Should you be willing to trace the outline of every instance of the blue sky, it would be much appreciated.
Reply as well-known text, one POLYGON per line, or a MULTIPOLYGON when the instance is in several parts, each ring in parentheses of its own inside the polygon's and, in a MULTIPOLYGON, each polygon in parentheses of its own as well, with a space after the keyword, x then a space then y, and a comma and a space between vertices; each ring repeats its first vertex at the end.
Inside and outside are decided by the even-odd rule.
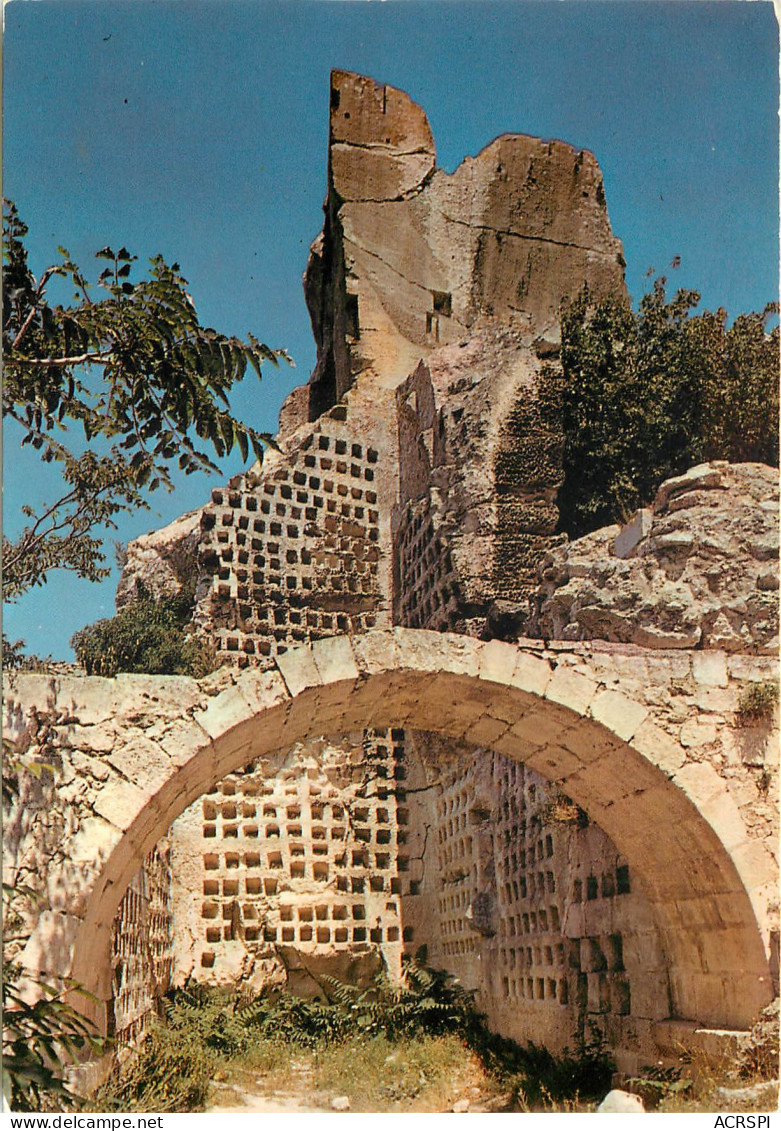
MULTIPOLYGON (((255 0, 14 0, 4 10, 4 189, 28 224, 31 267, 38 275, 63 243, 82 268, 91 269, 93 252, 106 244, 125 245, 142 259, 158 253, 181 264, 202 320, 225 332, 255 335, 292 353, 298 368, 267 371, 261 384, 248 380, 233 399, 234 411, 261 429, 274 429, 280 403, 292 386, 307 379, 315 356, 300 284, 308 247, 320 229, 325 188, 329 70, 334 67, 359 71, 406 90, 429 114, 441 166, 449 170, 503 131, 557 137, 594 151, 603 169, 611 223, 624 244, 629 291, 638 299, 649 267, 663 272, 677 254, 683 261, 670 283, 700 290, 704 307, 726 306, 731 313, 764 307, 778 288, 778 38, 770 2, 609 0, 494 2, 490 0, 286 0, 270 4, 255 0)), ((116 575, 99 587, 62 573, 5 611, 4 631, 36 652, 69 659, 69 637, 80 626, 112 613, 116 575)), ((4 523, 13 535, 21 502, 55 498, 56 484, 9 430, 4 447, 4 523)), ((206 501, 211 483, 201 475, 156 498, 152 511, 130 516, 111 537, 126 541, 206 501)), ((241 469, 235 460, 225 464, 226 475, 241 469)))

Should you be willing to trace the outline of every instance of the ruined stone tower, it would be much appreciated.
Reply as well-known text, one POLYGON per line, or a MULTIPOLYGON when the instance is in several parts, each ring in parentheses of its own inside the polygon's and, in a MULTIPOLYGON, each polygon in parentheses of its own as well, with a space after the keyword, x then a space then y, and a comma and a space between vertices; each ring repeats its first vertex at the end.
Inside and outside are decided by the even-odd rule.
MULTIPOLYGON (((316 370, 282 407, 278 445, 262 465, 216 489, 198 516, 132 545, 120 592, 128 600, 140 576, 160 591, 179 585, 183 554, 198 577, 197 625, 230 664, 265 667, 293 643, 396 626, 492 636, 504 603, 519 605, 531 591, 543 556, 563 541, 556 531, 561 439, 553 424, 535 415, 532 393, 544 360, 556 360, 560 306, 586 285, 597 296, 623 288, 623 257, 607 216, 601 173, 593 155, 561 142, 505 134, 450 174, 439 170, 426 114, 402 92, 338 70, 332 74, 325 223, 311 250, 304 286, 317 346, 316 370)), ((399 728, 333 736, 294 748, 273 780, 251 767, 224 779, 176 821, 170 835, 174 979, 285 983, 299 993, 318 993, 322 973, 359 980, 425 945, 430 963, 450 970, 475 990, 494 1027, 511 1036, 561 1047, 595 1018, 611 1045, 632 1057, 651 1048, 650 1027, 670 1012, 669 972, 664 947, 627 861, 589 817, 537 773, 498 754, 399 728)), ((115 936, 117 993, 127 996, 125 944, 132 916, 124 903, 115 936)))

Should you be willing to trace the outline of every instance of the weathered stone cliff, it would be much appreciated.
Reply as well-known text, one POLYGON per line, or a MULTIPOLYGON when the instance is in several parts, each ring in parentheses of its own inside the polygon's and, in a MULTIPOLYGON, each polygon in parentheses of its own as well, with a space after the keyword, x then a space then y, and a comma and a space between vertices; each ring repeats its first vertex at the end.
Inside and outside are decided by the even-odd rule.
POLYGON ((501 136, 449 174, 437 168, 433 138, 424 112, 405 93, 360 75, 337 71, 332 73, 328 186, 323 233, 313 245, 305 278, 305 290, 319 352, 311 383, 310 419, 339 399, 362 373, 394 387, 441 346, 465 340, 486 320, 519 328, 528 339, 556 333, 560 304, 587 283, 596 295, 623 287, 623 254, 608 222, 601 172, 593 155, 564 143, 512 134, 501 136))
POLYGON ((640 511, 628 525, 607 527, 549 552, 541 568, 541 584, 533 599, 533 613, 525 628, 528 635, 567 640, 595 639, 638 644, 649 648, 702 648, 776 655, 778 647, 778 476, 776 470, 759 464, 730 465, 718 462, 702 465, 661 485, 651 508, 640 511))

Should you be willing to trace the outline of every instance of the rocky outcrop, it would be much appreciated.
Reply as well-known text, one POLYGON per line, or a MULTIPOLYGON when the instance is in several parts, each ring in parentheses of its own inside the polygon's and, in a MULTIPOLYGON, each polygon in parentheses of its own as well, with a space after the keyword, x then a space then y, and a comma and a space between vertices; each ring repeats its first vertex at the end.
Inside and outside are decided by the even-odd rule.
POLYGON ((129 543, 116 596, 116 604, 118 609, 138 599, 144 593, 160 598, 178 593, 183 586, 194 581, 198 571, 198 549, 200 538, 201 509, 185 514, 165 527, 142 536, 129 543))
POLYGON ((311 383, 310 420, 338 400, 362 373, 371 373, 386 385, 395 386, 441 346, 461 342, 486 320, 516 326, 529 338, 556 336, 560 304, 587 283, 596 295, 623 288, 623 254, 608 222, 601 171, 593 155, 564 143, 512 134, 495 139, 475 157, 466 158, 452 175, 437 168, 433 138, 424 112, 405 93, 358 74, 332 72, 328 187, 324 231, 312 247, 304 288, 319 352, 311 383))
POLYGON ((525 634, 557 640, 601 640, 637 644, 649 648, 699 648, 775 654, 778 646, 778 476, 776 470, 759 464, 730 465, 715 461, 663 482, 650 509, 640 511, 628 525, 607 527, 548 553, 541 568, 541 579, 525 634))

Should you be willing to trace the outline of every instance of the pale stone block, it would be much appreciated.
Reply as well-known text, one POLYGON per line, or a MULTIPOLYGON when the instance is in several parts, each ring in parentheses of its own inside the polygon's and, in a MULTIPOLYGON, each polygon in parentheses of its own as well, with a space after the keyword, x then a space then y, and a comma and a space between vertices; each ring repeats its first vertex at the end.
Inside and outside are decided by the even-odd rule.
POLYGON ((737 708, 738 695, 734 687, 724 689, 705 685, 697 685, 692 696, 694 705, 702 711, 712 714, 718 714, 722 715, 731 713, 737 708))
POLYGON ((504 684, 513 684, 518 656, 518 650, 516 646, 502 641, 493 640, 482 644, 479 661, 479 678, 486 681, 504 684))
POLYGON ((739 810, 734 801, 725 788, 721 794, 712 797, 700 804, 699 809, 702 814, 708 821, 727 850, 731 850, 742 843, 747 839, 747 831, 739 810))
POLYGON ((140 735, 135 735, 125 744, 118 743, 113 752, 105 760, 113 766, 125 777, 145 791, 156 792, 171 775, 173 767, 164 748, 140 735))
POLYGON ((435 671, 443 671, 477 677, 479 664, 480 643, 472 638, 453 634, 439 633, 426 630, 399 628, 393 630, 399 649, 399 662, 401 667, 428 672, 435 671))
POLYGON ((673 775, 684 763, 685 755, 679 744, 665 731, 646 719, 632 736, 632 747, 642 754, 669 776, 673 775))
POLYGON ((128 673, 120 673, 115 677, 117 710, 120 717, 134 719, 139 716, 153 716, 168 712, 179 713, 194 708, 201 700, 201 688, 195 679, 185 676, 148 675, 128 673))
POLYGON ((123 837, 123 832, 106 820, 98 816, 84 818, 79 830, 70 840, 68 848, 68 859, 76 864, 90 863, 107 858, 123 837))
POLYGON ((709 722, 703 722, 698 719, 691 719, 682 725, 680 732, 680 739, 682 746, 689 748, 697 748, 707 746, 716 742, 718 737, 718 729, 715 723, 709 722))
POLYGON ((644 508, 637 511, 633 519, 622 527, 615 539, 613 549, 615 556, 622 559, 630 557, 637 546, 650 533, 653 517, 653 513, 650 509, 644 508))
POLYGON ((551 667, 547 661, 531 654, 524 652, 520 652, 517 658, 514 675, 514 681, 515 685, 528 692, 542 698, 550 681, 552 673, 551 667))
POLYGON ((675 782, 698 807, 718 796, 725 791, 725 784, 714 768, 707 761, 697 763, 688 763, 675 773, 674 778, 675 782))
POLYGON ((599 684, 560 665, 553 673, 544 693, 546 699, 564 705, 578 714, 584 715, 597 692, 599 684))
POLYGON ((683 475, 665 480, 658 490, 653 505, 654 512, 659 512, 664 506, 671 495, 686 491, 719 488, 722 484, 722 477, 718 469, 712 463, 706 463, 689 468, 683 475))
POLYGON ((491 748, 494 742, 508 731, 508 724, 495 719, 483 713, 474 724, 468 727, 464 735, 465 740, 476 745, 491 748))
POLYGON ((127 830, 143 807, 150 799, 150 795, 132 783, 115 778, 104 785, 94 803, 94 811, 120 830, 127 830))
POLYGON ((557 743, 562 733, 567 727, 572 716, 567 717, 561 708, 550 706, 546 707, 541 704, 524 716, 511 729, 511 734, 516 735, 521 741, 526 742, 533 746, 541 746, 557 743))
MULTIPOLYGON (((53 692, 56 691, 56 700, 52 694, 58 711, 63 713, 73 721, 77 721, 84 725, 102 723, 115 718, 119 707, 119 699, 115 680, 101 677, 87 677, 67 676, 59 677, 55 680, 51 677, 33 677, 49 683, 53 692)), ((46 710, 46 699, 38 705, 40 709, 46 710)), ((45 685, 41 683, 38 695, 45 685)))
POLYGON ((620 693, 612 690, 606 690, 597 694, 590 706, 590 712, 593 718, 626 741, 630 740, 648 715, 647 707, 628 699, 620 693))
POLYGON ((193 719, 214 739, 222 738, 227 732, 242 723, 250 722, 255 713, 237 687, 232 686, 210 701, 205 710, 194 711, 193 719))
POLYGON ((395 670, 398 666, 399 660, 399 654, 396 637, 392 631, 379 631, 356 636, 352 638, 353 653, 361 676, 370 676, 395 670))
POLYGON ((289 693, 285 682, 277 671, 271 670, 263 671, 256 668, 250 668, 242 673, 238 680, 236 687, 253 711, 258 714, 289 700, 289 693))
POLYGON ((322 679, 318 670, 311 649, 305 646, 291 648, 275 657, 275 663, 286 685, 291 696, 296 696, 304 689, 322 685, 322 679))
POLYGON ((547 745, 542 748, 534 748, 533 752, 526 760, 528 765, 550 781, 557 781, 574 773, 583 765, 574 754, 561 746, 553 745, 547 745))
POLYGON ((605 1113, 636 1114, 643 1113, 645 1109, 642 1099, 638 1096, 620 1089, 613 1089, 606 1095, 597 1108, 597 1113, 605 1113))
POLYGON ((186 717, 166 722, 165 730, 154 739, 166 753, 174 767, 186 765, 198 752, 205 748, 213 746, 211 736, 192 718, 186 717))
POLYGON ((335 683, 347 680, 355 681, 360 676, 349 638, 345 636, 337 636, 324 639, 314 642, 311 647, 314 661, 323 684, 335 683))
POLYGON ((694 678, 698 683, 718 687, 726 687, 728 683, 727 665, 725 652, 697 650, 692 655, 692 670, 694 678))
POLYGON ((32 973, 45 975, 50 974, 60 977, 67 977, 71 973, 74 943, 83 921, 75 916, 51 910, 44 910, 40 915, 37 925, 27 942, 20 958, 20 965, 32 973))
POLYGON ((516 762, 528 763, 530 758, 539 754, 540 748, 532 745, 511 729, 502 736, 494 741, 492 749, 496 752, 516 762))
POLYGON ((72 724, 64 728, 60 736, 60 741, 63 747, 69 747, 95 753, 107 753, 113 749, 117 740, 117 727, 111 723, 103 725, 84 726, 76 724, 72 724))

